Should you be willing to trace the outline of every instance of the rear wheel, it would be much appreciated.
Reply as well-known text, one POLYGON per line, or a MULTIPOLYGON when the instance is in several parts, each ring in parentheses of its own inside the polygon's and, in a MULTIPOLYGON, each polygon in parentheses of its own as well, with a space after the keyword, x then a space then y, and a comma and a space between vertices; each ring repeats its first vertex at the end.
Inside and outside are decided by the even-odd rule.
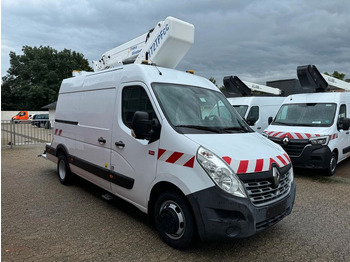
POLYGON ((334 152, 333 151, 330 159, 328 168, 326 170, 326 175, 329 176, 333 176, 335 174, 337 163, 337 154, 334 152))
POLYGON ((58 177, 61 183, 65 185, 70 184, 72 180, 73 175, 71 172, 68 161, 65 155, 59 155, 58 159, 57 168, 58 177))
POLYGON ((185 199, 181 196, 173 192, 165 192, 160 195, 155 204, 155 221, 157 230, 165 243, 174 248, 179 249, 184 249, 190 246, 191 243, 194 236, 195 229, 194 224, 194 219, 189 205, 185 199))

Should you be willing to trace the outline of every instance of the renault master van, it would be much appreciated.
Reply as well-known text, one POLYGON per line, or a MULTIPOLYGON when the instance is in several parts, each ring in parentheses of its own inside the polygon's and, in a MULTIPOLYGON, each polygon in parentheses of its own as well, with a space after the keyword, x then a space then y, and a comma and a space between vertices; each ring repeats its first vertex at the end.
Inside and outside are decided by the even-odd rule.
POLYGON ((47 158, 56 163, 59 181, 63 184, 69 184, 75 174, 97 185, 110 193, 131 203, 149 215, 160 235, 167 244, 175 248, 182 249, 188 247, 196 233, 203 240, 225 239, 248 237, 273 225, 291 213, 295 196, 295 186, 292 165, 286 152, 278 145, 253 131, 236 112, 218 88, 207 79, 184 72, 166 68, 140 64, 130 64, 63 80, 60 88, 56 111, 52 143, 46 146, 47 158))
POLYGON ((268 122, 269 117, 274 117, 278 111, 283 102, 286 97, 282 97, 256 96, 251 96, 247 97, 234 97, 228 98, 229 102, 246 121, 249 126, 255 131, 259 133, 263 133, 263 132, 267 127, 269 125, 268 122))
POLYGON ((267 137, 271 140, 282 146, 288 154, 294 166, 304 168, 323 169, 327 175, 334 175, 338 163, 350 157, 350 92, 325 92, 321 93, 312 93, 291 95, 287 97, 273 121, 264 132, 267 137))

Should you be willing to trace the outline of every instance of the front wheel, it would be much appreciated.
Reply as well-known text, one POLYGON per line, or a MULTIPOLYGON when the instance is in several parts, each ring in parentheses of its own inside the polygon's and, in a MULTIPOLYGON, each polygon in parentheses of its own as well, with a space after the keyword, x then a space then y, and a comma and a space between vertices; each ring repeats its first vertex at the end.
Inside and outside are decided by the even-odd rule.
POLYGON ((59 155, 58 159, 57 168, 58 177, 61 183, 65 185, 70 184, 72 180, 73 175, 71 172, 68 161, 65 155, 59 155))
POLYGON ((326 170, 326 175, 329 176, 333 176, 335 174, 337 163, 337 156, 335 152, 332 152, 331 158, 330 159, 328 168, 326 170))
POLYGON ((165 243, 172 247, 176 249, 184 249, 189 247, 191 243, 194 236, 195 228, 194 223, 194 219, 189 205, 183 197, 173 192, 165 192, 160 195, 155 204, 155 218, 156 228, 165 243))

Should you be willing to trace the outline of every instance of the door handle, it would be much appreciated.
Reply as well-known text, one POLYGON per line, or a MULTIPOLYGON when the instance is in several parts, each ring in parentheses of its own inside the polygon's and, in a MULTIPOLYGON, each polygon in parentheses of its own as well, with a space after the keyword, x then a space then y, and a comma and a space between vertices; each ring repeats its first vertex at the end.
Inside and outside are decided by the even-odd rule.
POLYGON ((103 137, 99 137, 101 138, 98 138, 98 141, 101 145, 106 143, 106 141, 103 137))
POLYGON ((115 145, 118 147, 124 148, 125 146, 125 144, 121 141, 117 141, 119 142, 115 142, 115 145))

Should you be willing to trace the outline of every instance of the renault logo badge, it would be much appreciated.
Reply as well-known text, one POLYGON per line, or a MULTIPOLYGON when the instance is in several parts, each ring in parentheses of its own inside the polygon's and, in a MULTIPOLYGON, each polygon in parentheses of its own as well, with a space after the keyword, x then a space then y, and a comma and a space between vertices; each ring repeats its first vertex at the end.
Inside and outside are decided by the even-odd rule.
POLYGON ((280 181, 280 174, 279 170, 275 167, 273 167, 273 187, 277 187, 280 181))
POLYGON ((288 136, 287 136, 283 138, 282 142, 284 146, 287 146, 289 142, 290 141, 288 136))

